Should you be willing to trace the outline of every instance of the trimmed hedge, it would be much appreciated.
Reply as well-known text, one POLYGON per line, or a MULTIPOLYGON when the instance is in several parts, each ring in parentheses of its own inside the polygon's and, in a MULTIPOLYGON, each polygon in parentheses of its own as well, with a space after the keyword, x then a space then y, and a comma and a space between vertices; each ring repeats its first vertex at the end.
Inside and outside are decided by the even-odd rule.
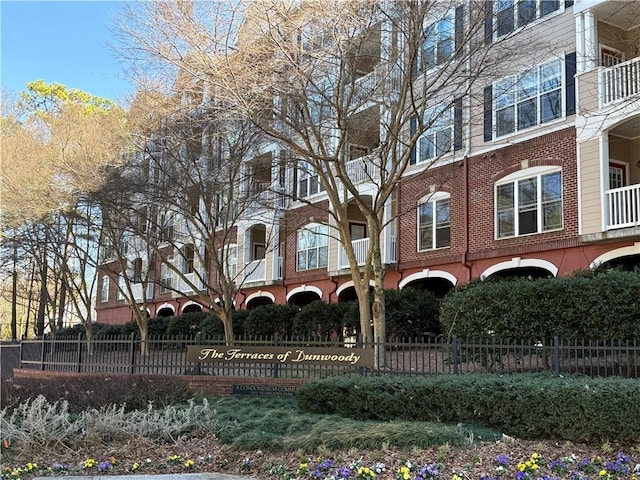
POLYGON ((476 423, 499 430, 514 437, 526 439, 548 438, 561 440, 595 442, 605 441, 636 442, 640 440, 640 383, 632 379, 608 378, 594 378, 545 374, 505 375, 442 375, 426 377, 336 377, 307 383, 299 389, 297 395, 299 408, 308 412, 340 415, 351 418, 382 420, 402 420, 476 423))
POLYGON ((535 341, 556 336, 566 339, 631 339, 640 337, 640 321, 638 315, 640 308, 640 271, 630 272, 611 270, 596 275, 552 278, 535 280, 519 279, 503 281, 472 282, 457 288, 446 297, 442 305, 441 318, 444 334, 465 337, 492 334, 501 339, 512 338, 535 341))

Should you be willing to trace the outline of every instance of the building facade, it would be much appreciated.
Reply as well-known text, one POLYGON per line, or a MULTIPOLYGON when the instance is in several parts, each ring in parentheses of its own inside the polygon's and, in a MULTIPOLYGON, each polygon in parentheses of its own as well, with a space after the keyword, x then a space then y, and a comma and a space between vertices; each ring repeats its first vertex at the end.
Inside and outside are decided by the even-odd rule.
MULTIPOLYGON (((420 288, 442 296, 452 288, 475 279, 515 276, 545 277, 567 275, 582 270, 640 263, 640 7, 637 3, 602 0, 564 1, 492 1, 484 13, 485 42, 502 42, 512 49, 525 51, 519 61, 505 62, 497 72, 475 80, 465 96, 454 100, 424 132, 412 150, 410 163, 385 210, 386 225, 380 237, 387 288, 420 288), (523 47, 532 43, 546 47, 532 52, 523 47)), ((356 300, 343 244, 329 232, 332 222, 323 185, 303 161, 292 169, 271 161, 272 169, 253 168, 253 183, 269 191, 269 208, 256 207, 236 223, 230 247, 239 273, 235 308, 249 309, 268 304, 306 304, 319 299, 330 303, 356 300), (278 188, 289 194, 277 195, 278 188)), ((375 196, 376 184, 367 165, 379 142, 379 119, 386 113, 374 102, 348 119, 354 141, 345 149, 347 172, 361 194, 375 196)), ((151 317, 210 309, 207 299, 159 264, 154 268, 156 281, 137 287, 151 317)), ((462 35, 457 31, 473 18, 464 1, 432 24, 417 77, 438 67, 439 59, 450 57, 462 35)), ((131 309, 118 292, 117 275, 102 273, 96 306, 98 323, 124 323, 132 319, 131 309)), ((362 84, 384 70, 387 36, 375 30, 371 36, 369 60, 357 64, 362 84)), ((366 220, 355 205, 348 204, 349 231, 358 262, 364 262, 370 239, 366 220)), ((285 149, 271 144, 255 157, 277 159, 287 155, 285 149)))

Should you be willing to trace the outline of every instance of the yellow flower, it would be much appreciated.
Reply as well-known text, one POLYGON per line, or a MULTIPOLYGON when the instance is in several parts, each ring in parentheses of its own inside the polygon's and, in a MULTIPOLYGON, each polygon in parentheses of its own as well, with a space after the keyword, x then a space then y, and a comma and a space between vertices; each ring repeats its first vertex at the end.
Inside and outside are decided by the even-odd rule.
POLYGON ((193 467, 194 463, 194 461, 190 459, 188 459, 184 464, 185 468, 189 469, 193 467))
POLYGON ((132 471, 136 471, 140 466, 140 464, 136 462, 132 465, 131 470, 132 471))
POLYGON ((462 480, 462 478, 458 475, 454 473, 452 477, 452 480, 462 480))
POLYGON ((517 466, 518 470, 522 472, 523 471, 526 469, 526 464, 521 462, 517 464, 517 466))
POLYGON ((27 467, 27 471, 31 471, 37 468, 37 463, 33 463, 29 462, 26 466, 27 467))
POLYGON ((84 465, 85 468, 92 468, 94 467, 96 462, 95 461, 93 458, 88 458, 90 459, 85 460, 84 465))

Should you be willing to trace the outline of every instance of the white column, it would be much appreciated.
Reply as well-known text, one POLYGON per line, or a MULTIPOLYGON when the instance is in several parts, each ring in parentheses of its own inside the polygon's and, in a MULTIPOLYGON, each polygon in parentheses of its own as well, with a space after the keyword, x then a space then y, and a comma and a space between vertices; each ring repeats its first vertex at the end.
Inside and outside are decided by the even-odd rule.
POLYGON ((590 70, 598 67, 599 59, 599 52, 597 28, 597 19, 593 10, 588 10, 583 13, 584 17, 584 48, 586 63, 586 69, 590 70))
POLYGON ((601 226, 603 233, 606 229, 609 218, 607 197, 605 193, 609 188, 609 156, 608 133, 609 132, 605 131, 601 133, 600 142, 600 186, 601 208, 601 226))
POLYGON ((585 24, 584 13, 580 12, 575 16, 576 30, 576 68, 578 73, 586 71, 586 61, 587 61, 585 49, 585 24))
POLYGON ((281 279, 280 271, 279 266, 279 226, 276 218, 272 227, 271 236, 272 234, 272 274, 271 279, 281 279))
POLYGON ((385 204, 384 213, 383 218, 386 225, 383 230, 382 235, 382 241, 384 246, 383 259, 383 263, 391 263, 392 259, 392 225, 389 221, 392 215, 392 202, 391 198, 388 198, 385 204))

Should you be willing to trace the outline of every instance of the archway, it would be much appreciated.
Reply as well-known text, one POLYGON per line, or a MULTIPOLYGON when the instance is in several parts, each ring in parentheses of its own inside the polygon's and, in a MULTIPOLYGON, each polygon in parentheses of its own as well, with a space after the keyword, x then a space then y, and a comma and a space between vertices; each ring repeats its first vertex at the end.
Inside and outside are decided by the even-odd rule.
POLYGON ((189 303, 191 304, 187 304, 182 310, 183 315, 184 314, 191 313, 202 312, 202 306, 196 303, 189 303))
POLYGON ((492 279, 501 278, 526 278, 530 277, 535 279, 555 277, 557 275, 558 269, 554 264, 548 261, 539 259, 523 259, 516 257, 511 259, 513 260, 498 263, 486 269, 480 276, 481 280, 486 280, 493 276, 492 279))
POLYGON ((169 317, 174 316, 174 310, 170 307, 164 307, 159 309, 156 315, 158 317, 169 317))
POLYGON ((314 301, 322 299, 322 290, 318 287, 306 285, 302 285, 293 289, 288 293, 286 297, 287 301, 290 305, 294 305, 300 307, 306 306, 314 301))
POLYGON ((618 248, 607 252, 599 256, 591 263, 590 268, 598 271, 610 268, 620 268, 624 270, 632 270, 640 265, 640 242, 636 242, 634 245, 618 248))
POLYGON ((412 288, 418 290, 429 291, 434 294, 437 298, 443 298, 457 283, 457 278, 453 275, 445 271, 425 269, 423 271, 412 274, 403 279, 399 284, 399 289, 408 288, 412 288))
POLYGON ((270 298, 266 296, 258 296, 246 301, 246 310, 250 310, 266 305, 273 305, 274 301, 270 298))

